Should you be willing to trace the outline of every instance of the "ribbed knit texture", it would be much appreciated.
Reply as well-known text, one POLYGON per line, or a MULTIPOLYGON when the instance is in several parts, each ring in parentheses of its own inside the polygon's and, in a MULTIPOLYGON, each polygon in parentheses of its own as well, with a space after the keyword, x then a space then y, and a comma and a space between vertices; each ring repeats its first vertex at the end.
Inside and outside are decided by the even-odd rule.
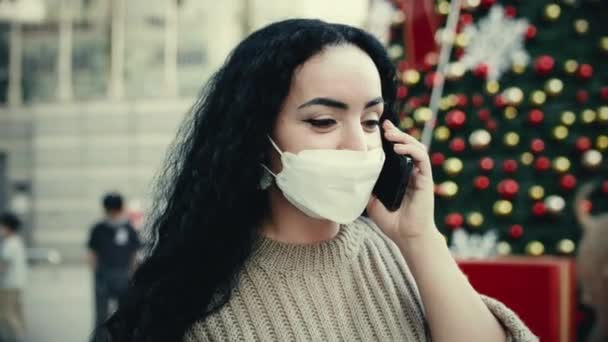
MULTIPOLYGON (((261 238, 255 247, 255 252, 240 274, 240 281, 229 302, 216 313, 195 324, 186 336, 186 342, 211 341, 431 341, 419 294, 412 276, 398 248, 369 220, 362 218, 349 225, 343 225, 334 239, 311 245, 294 245, 261 238)), ((535 341, 534 337, 518 318, 508 309, 498 302, 484 297, 492 311, 509 331, 511 341, 535 341)))

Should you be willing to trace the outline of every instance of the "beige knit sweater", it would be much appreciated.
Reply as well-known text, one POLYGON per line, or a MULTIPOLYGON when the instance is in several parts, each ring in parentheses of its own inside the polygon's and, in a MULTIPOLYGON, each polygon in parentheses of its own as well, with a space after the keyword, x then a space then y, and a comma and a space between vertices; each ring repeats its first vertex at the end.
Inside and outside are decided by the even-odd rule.
MULTIPOLYGON (((430 341, 430 334, 417 288, 413 278, 397 246, 385 236, 371 220, 362 218, 351 224, 342 226, 337 238, 312 245, 290 245, 262 238, 256 246, 256 251, 240 274, 240 282, 229 302, 216 313, 195 324, 186 336, 186 342, 211 341, 430 341)), ((497 301, 484 297, 485 303, 506 329, 510 341, 537 341, 537 339, 513 312, 497 301)))

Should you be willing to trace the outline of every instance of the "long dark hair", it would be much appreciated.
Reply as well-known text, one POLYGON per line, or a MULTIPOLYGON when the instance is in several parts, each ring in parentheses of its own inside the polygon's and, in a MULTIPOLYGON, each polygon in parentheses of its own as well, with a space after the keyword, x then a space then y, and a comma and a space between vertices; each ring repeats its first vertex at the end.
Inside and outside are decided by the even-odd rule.
POLYGON ((357 28, 315 20, 293 19, 272 24, 251 34, 234 49, 224 64, 209 81, 180 130, 159 180, 149 231, 154 237, 155 244, 133 277, 127 294, 116 311, 98 332, 99 340, 112 341, 180 341, 193 324, 221 308, 229 299, 233 288, 237 285, 239 272, 250 255, 262 220, 270 211, 266 193, 259 188, 259 181, 263 174, 260 165, 266 162, 269 145, 267 137, 272 131, 278 113, 288 93, 295 69, 327 46, 353 44, 368 54, 374 62, 381 77, 383 97, 386 101, 384 117, 394 119, 393 106, 395 93, 394 68, 381 44, 369 34, 357 28))

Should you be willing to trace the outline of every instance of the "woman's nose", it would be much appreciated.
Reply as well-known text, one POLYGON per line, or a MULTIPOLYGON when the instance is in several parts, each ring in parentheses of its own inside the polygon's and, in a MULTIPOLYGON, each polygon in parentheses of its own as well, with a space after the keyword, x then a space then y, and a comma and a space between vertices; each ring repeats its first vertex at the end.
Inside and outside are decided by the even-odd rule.
POLYGON ((356 122, 356 124, 350 124, 343 126, 343 130, 340 144, 338 149, 348 150, 363 151, 367 149, 367 143, 365 131, 359 122, 356 122))

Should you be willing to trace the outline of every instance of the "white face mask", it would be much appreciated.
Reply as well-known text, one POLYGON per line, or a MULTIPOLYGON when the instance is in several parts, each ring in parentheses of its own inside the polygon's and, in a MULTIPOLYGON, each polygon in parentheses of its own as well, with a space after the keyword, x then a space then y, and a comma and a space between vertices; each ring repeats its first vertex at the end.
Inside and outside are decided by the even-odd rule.
POLYGON ((310 217, 330 220, 334 222, 343 224, 352 222, 362 214, 368 202, 385 160, 385 155, 382 148, 366 151, 340 150, 304 150, 296 154, 288 152, 281 152, 277 145, 269 138, 274 147, 281 155, 282 171, 276 175, 263 165, 266 170, 275 177, 277 186, 281 189, 287 200, 310 217))

